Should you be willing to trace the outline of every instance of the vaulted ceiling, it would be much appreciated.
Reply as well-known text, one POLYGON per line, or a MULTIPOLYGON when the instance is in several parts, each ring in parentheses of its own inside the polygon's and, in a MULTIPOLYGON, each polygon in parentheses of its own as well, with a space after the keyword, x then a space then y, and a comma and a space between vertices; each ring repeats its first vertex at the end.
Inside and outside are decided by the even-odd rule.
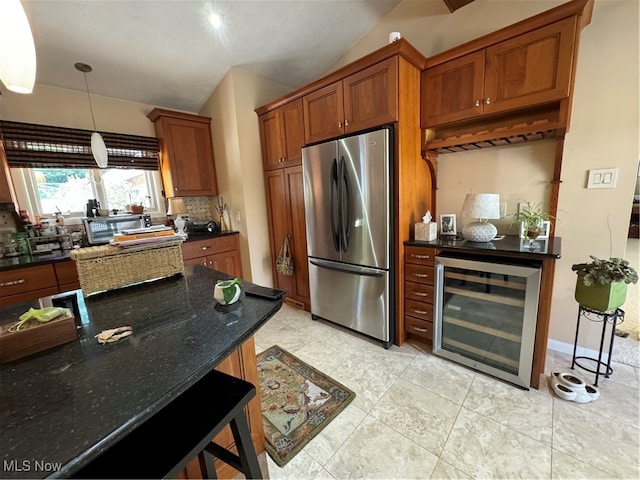
MULTIPOLYGON (((197 112, 207 99, 231 66, 239 66, 294 88, 304 85, 320 75, 396 6, 401 0, 237 0, 233 1, 169 0, 23 0, 35 40, 37 56, 37 84, 85 91, 83 75, 74 68, 76 61, 90 64, 94 71, 87 76, 91 93, 168 108, 197 112), (223 17, 223 26, 217 31, 208 22, 209 14, 214 10, 223 17)), ((426 7, 439 14, 451 12, 473 0, 404 0, 424 2, 426 7)))

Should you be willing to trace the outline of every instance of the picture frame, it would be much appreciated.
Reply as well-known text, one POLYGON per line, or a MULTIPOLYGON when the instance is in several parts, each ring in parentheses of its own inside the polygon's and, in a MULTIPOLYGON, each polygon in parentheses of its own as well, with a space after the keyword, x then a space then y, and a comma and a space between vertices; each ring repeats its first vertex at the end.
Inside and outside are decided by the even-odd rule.
POLYGON ((453 236, 457 235, 456 214, 440 214, 440 236, 453 236))
POLYGON ((549 238, 550 230, 550 226, 551 222, 549 221, 543 221, 543 228, 537 239, 547 239, 549 238))
MULTIPOLYGON (((544 221, 542 222, 543 226, 541 233, 536 238, 536 240, 541 239, 549 239, 550 227, 551 222, 549 221, 544 221)), ((524 222, 520 222, 520 227, 519 238, 522 238, 521 239, 526 237, 525 230, 524 222)))

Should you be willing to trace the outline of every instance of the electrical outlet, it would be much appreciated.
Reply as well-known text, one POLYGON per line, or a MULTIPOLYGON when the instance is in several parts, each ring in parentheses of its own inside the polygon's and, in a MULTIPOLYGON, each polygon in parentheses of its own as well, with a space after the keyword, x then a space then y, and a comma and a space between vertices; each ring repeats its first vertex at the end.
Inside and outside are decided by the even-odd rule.
POLYGON ((240 211, 236 211, 235 220, 237 224, 240 224, 241 222, 241 216, 240 211))
POLYGON ((599 188, 614 188, 616 187, 618 168, 608 168, 606 169, 592 169, 588 171, 588 175, 587 186, 588 189, 599 188))

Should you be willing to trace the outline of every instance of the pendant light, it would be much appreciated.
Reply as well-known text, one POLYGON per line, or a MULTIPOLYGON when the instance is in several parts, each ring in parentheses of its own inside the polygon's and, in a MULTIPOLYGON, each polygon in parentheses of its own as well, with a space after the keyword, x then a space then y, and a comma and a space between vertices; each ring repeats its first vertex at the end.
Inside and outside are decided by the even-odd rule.
POLYGON ((35 82, 36 72, 36 55, 34 41, 27 16, 19 0, 1 0, 0 5, 0 79, 7 89, 17 93, 28 94, 32 93, 35 82))
POLYGON ((86 74, 92 71, 92 67, 87 64, 79 62, 75 64, 75 68, 84 74, 85 84, 88 96, 94 130, 91 137, 91 150, 94 158, 97 164, 100 168, 106 168, 108 163, 108 155, 106 146, 102 137, 97 131, 88 85, 86 74))

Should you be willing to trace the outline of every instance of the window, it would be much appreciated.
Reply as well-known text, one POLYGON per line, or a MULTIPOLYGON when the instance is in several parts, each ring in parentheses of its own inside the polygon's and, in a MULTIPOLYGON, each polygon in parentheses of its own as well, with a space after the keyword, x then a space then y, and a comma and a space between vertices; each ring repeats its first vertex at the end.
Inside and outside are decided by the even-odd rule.
POLYGON ((60 211, 68 218, 85 216, 87 200, 96 198, 99 202, 102 208, 124 210, 127 204, 141 204, 145 206, 147 213, 164 216, 164 200, 161 195, 161 180, 158 171, 126 169, 38 168, 12 168, 11 171, 20 205, 26 206, 32 218, 36 214, 44 216, 60 211))
POLYGON ((86 215, 85 209, 88 200, 97 199, 103 209, 124 211, 126 205, 135 204, 146 206, 146 212, 160 216, 165 216, 165 205, 161 193, 161 179, 158 170, 159 145, 157 138, 108 132, 102 132, 109 156, 109 168, 98 169, 91 153, 90 142, 92 131, 45 125, 31 124, 0 120, 0 137, 3 141, 7 160, 20 206, 32 215, 49 215, 60 211, 69 219, 86 215))

